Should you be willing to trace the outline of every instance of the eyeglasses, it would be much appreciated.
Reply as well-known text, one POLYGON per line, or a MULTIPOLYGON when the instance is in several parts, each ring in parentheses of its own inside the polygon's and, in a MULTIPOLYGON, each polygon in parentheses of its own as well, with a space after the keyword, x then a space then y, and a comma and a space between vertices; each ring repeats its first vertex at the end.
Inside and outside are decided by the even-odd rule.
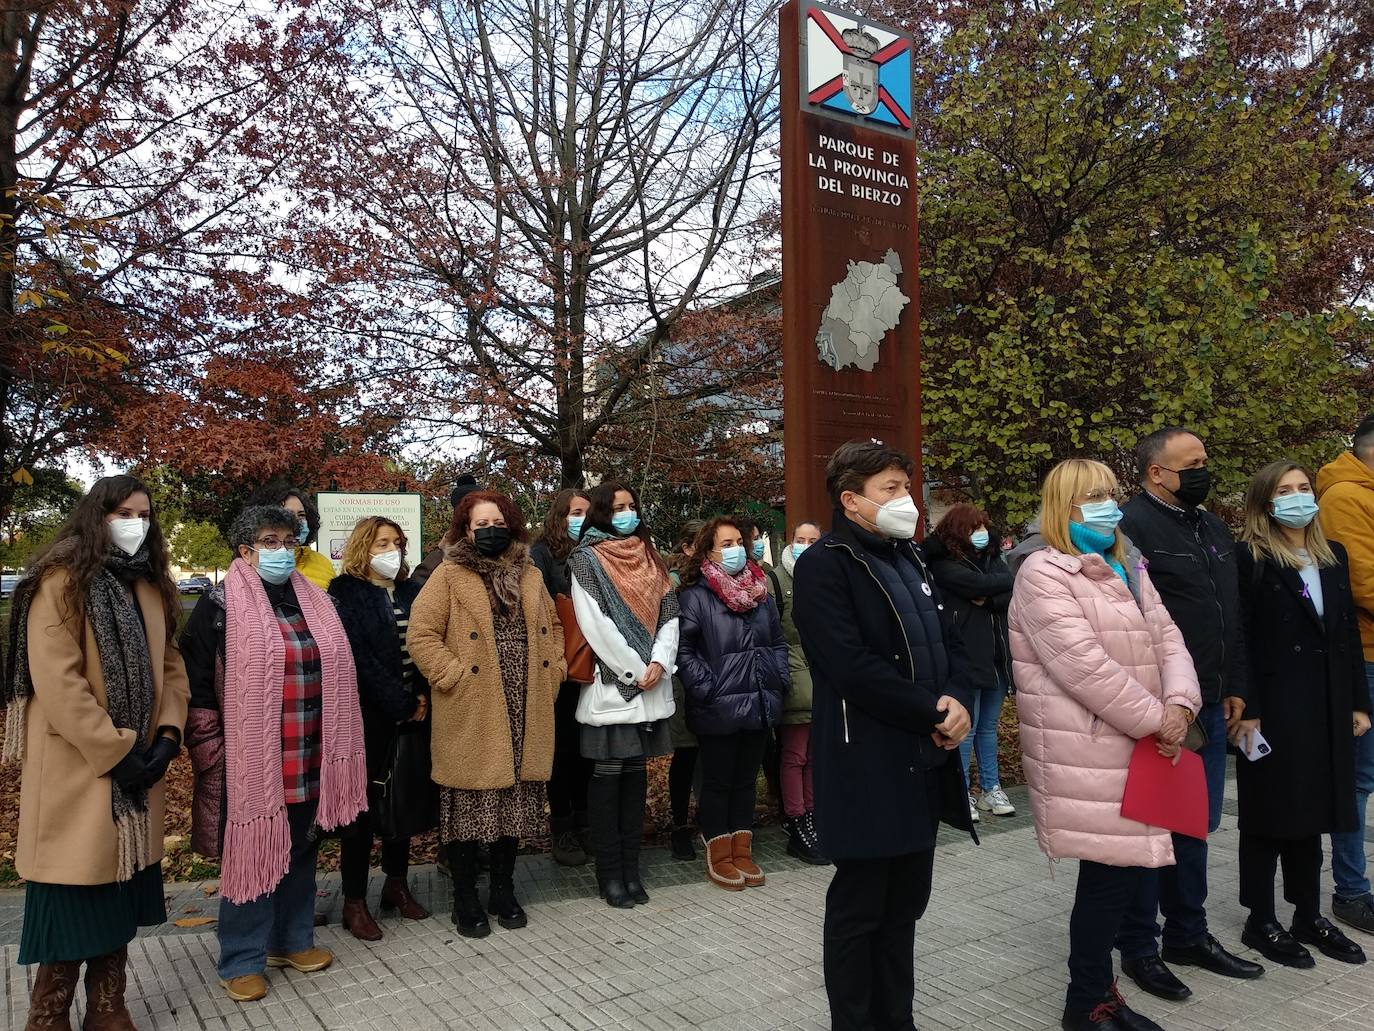
POLYGON ((293 548, 297 546, 298 542, 296 537, 289 535, 283 538, 273 535, 256 539, 255 544, 267 550, 275 550, 281 548, 293 548))
POLYGON ((1090 504, 1096 504, 1111 500, 1120 500, 1123 495, 1122 489, 1116 488, 1097 488, 1080 494, 1081 503, 1090 504))

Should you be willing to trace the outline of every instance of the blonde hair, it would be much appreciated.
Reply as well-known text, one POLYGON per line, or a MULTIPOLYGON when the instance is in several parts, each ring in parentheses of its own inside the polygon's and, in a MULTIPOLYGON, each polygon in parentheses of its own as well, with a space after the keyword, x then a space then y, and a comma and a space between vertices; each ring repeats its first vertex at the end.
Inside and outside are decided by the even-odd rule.
POLYGON ((395 579, 398 583, 407 577, 409 568, 405 559, 407 540, 400 525, 386 517, 372 516, 360 519, 355 525, 343 549, 342 574, 355 576, 367 580, 370 575, 371 548, 382 527, 392 528, 399 537, 398 546, 402 559, 402 563, 395 579))
MULTIPOLYGON (((1291 471, 1302 472, 1311 487, 1315 484, 1310 471, 1297 463, 1283 460, 1268 464, 1255 473, 1248 486, 1245 497, 1244 518, 1241 540, 1249 545, 1253 557, 1257 560, 1266 559, 1283 568, 1300 569, 1305 565, 1287 539, 1271 512, 1271 506, 1279 481, 1291 471)), ((1305 529, 1305 548, 1312 562, 1319 568, 1334 566, 1337 560, 1327 541, 1318 519, 1314 518, 1305 529)))
MULTIPOLYGON (((1076 497, 1088 491, 1099 488, 1118 489, 1118 480, 1112 470, 1103 463, 1086 459, 1068 459, 1057 464, 1046 477, 1042 489, 1042 505, 1039 516, 1040 535, 1050 546, 1066 554, 1075 555, 1084 554, 1072 542, 1069 529, 1076 497)), ((1126 554, 1123 536, 1118 532, 1110 554, 1120 565, 1125 566, 1126 554)))

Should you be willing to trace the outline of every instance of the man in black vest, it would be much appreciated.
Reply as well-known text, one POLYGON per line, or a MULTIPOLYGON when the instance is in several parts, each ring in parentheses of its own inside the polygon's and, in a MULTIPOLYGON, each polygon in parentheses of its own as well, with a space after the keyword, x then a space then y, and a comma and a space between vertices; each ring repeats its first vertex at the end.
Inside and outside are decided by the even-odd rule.
MULTIPOLYGON (((1120 528, 1145 556, 1150 578, 1183 637, 1195 665, 1204 703, 1195 720, 1209 739, 1201 749, 1209 796, 1209 833, 1219 827, 1225 775, 1227 730, 1243 717, 1248 676, 1232 535, 1220 518, 1198 507, 1211 490, 1206 448, 1194 433, 1172 426, 1145 436, 1137 446, 1137 470, 1144 492, 1126 504, 1120 528)), ((1192 993, 1164 964, 1197 966, 1227 977, 1252 978, 1262 975, 1262 966, 1230 954, 1208 931, 1206 912, 1208 851, 1206 841, 1178 834, 1173 836, 1176 864, 1142 880, 1142 891, 1128 911, 1118 938, 1123 971, 1145 991, 1165 999, 1182 1000, 1192 993), (1162 959, 1159 947, 1160 929, 1155 916, 1164 914, 1162 959)))
POLYGON ((793 616, 812 672, 814 688, 812 736, 816 821, 823 852, 837 867, 827 896, 822 958, 834 1031, 910 1031, 913 1027, 915 925, 929 902, 936 832, 941 819, 974 834, 957 746, 969 731, 971 698, 965 651, 913 542, 919 516, 910 494, 913 460, 901 452, 875 442, 842 444, 827 466, 827 486, 835 509, 831 531, 797 559, 794 577, 793 616))

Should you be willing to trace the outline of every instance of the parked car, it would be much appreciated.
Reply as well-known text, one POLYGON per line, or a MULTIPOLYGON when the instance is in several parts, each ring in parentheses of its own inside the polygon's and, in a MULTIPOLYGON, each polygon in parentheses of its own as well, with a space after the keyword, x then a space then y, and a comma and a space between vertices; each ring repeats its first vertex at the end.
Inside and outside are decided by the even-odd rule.
POLYGON ((212 589, 214 585, 209 577, 202 575, 197 575, 178 581, 178 593, 189 594, 203 593, 212 589))
POLYGON ((0 599, 6 599, 12 596, 17 585, 22 578, 20 574, 7 574, 0 574, 0 599))

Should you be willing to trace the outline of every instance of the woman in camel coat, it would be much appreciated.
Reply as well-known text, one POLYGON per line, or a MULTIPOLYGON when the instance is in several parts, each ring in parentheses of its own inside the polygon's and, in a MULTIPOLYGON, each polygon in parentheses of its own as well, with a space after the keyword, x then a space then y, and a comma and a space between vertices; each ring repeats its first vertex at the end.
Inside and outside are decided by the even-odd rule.
POLYGON ((528 920, 514 896, 513 872, 520 839, 544 833, 546 786, 552 772, 554 748, 554 702, 566 672, 562 629, 540 572, 528 558, 527 532, 520 510, 504 495, 477 491, 464 497, 456 510, 449 537, 455 541, 412 605, 406 644, 417 668, 432 687, 432 775, 441 788, 441 840, 448 857, 454 885, 454 923, 464 936, 483 937, 491 931, 476 896, 477 848, 482 841, 491 845, 491 883, 487 910, 506 928, 524 927, 528 920))
POLYGON ((165 809, 163 775, 179 749, 190 695, 182 658, 171 637, 179 602, 168 574, 166 547, 145 486, 131 476, 110 476, 97 481, 48 548, 32 561, 14 599, 4 697, 6 708, 5 758, 23 760, 16 867, 28 884, 18 962, 38 965, 27 1027, 65 1027, 81 966, 85 963, 88 1006, 84 1027, 92 1031, 125 1031, 133 1026, 125 1002, 127 944, 139 928, 166 920, 161 877, 165 809))

